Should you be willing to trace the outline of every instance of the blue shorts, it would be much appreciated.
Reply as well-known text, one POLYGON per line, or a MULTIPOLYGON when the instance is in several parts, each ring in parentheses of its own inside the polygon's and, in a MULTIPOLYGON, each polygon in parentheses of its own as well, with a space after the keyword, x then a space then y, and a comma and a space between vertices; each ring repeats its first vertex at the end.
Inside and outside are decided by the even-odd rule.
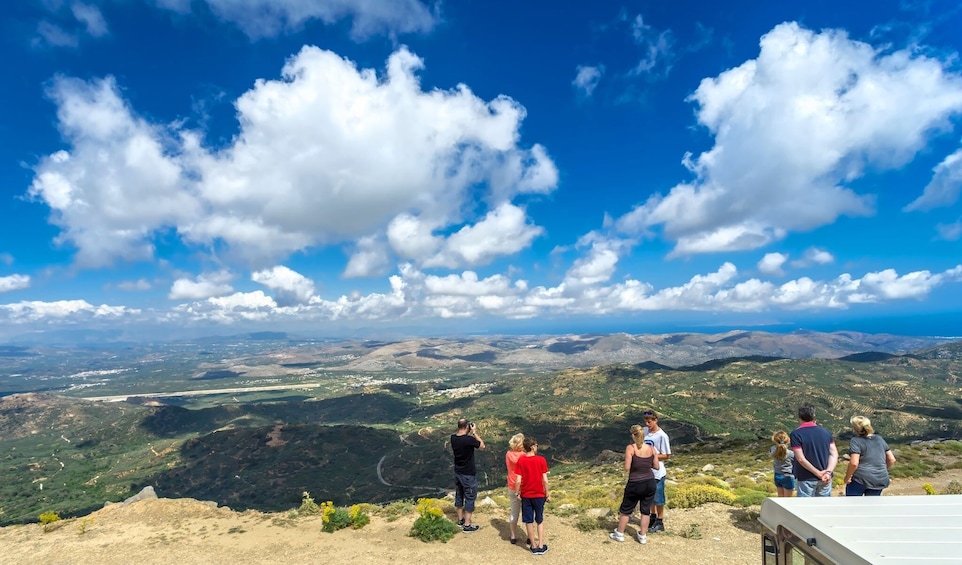
POLYGON ((476 475, 467 475, 455 473, 455 499, 454 503, 456 508, 464 508, 465 511, 474 512, 478 488, 476 475))
POLYGON ((791 490, 795 490, 795 478, 791 475, 786 475, 779 473, 774 473, 774 482, 776 486, 784 489, 791 490))
POLYGON ((546 498, 543 497, 539 498, 521 498, 521 510, 522 522, 526 524, 535 523, 542 524, 544 517, 544 509, 546 498))
POLYGON ((664 506, 666 502, 665 490, 666 476, 664 476, 657 480, 657 483, 653 503, 656 506, 664 506))

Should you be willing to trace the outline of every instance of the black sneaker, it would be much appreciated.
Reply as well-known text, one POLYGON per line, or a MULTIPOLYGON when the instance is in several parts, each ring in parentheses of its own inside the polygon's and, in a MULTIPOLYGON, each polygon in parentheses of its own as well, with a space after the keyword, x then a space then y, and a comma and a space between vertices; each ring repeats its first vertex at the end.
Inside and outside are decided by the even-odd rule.
POLYGON ((662 520, 656 520, 649 526, 648 533, 653 533, 665 531, 664 525, 662 520))
POLYGON ((464 525, 462 529, 464 533, 471 533, 475 532, 479 530, 480 526, 471 524, 472 525, 464 525))
POLYGON ((537 555, 541 555, 545 554, 548 550, 548 546, 545 543, 542 547, 538 548, 532 548, 531 550, 532 554, 537 555))
POLYGON ((463 527, 465 522, 464 518, 462 518, 457 521, 457 525, 463 527))

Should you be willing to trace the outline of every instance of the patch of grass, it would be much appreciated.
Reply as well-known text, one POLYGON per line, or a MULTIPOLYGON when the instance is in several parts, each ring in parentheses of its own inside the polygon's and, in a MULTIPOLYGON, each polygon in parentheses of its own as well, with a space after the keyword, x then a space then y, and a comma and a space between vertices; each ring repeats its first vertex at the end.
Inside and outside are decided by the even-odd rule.
POLYGON ((415 510, 415 504, 409 500, 402 500, 393 502, 381 508, 378 512, 380 516, 384 517, 386 521, 391 522, 395 521, 401 517, 410 513, 415 510))
POLYGON ((697 485, 683 487, 678 489, 674 497, 669 497, 667 501, 670 508, 694 508, 710 502, 716 502, 728 505, 732 505, 736 497, 734 493, 727 489, 714 486, 695 484, 697 485))
POLYGON ((680 533, 681 537, 688 539, 701 539, 703 535, 699 524, 695 523, 691 523, 680 533))
POLYGON ((417 506, 419 516, 412 526, 409 535, 425 542, 440 541, 445 543, 454 537, 461 529, 458 525, 446 518, 437 499, 418 499, 417 506))
POLYGON ((585 514, 579 514, 574 523, 575 528, 582 532, 587 533, 600 529, 606 529, 604 521, 602 518, 585 514))

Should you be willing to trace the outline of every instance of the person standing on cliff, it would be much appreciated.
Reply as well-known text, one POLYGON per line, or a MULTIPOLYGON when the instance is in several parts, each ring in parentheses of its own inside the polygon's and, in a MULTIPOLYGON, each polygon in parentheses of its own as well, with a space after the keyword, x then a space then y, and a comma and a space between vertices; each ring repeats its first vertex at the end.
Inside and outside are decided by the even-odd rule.
POLYGON ((650 442, 657 452, 657 456, 661 464, 658 469, 653 469, 654 476, 657 482, 654 500, 650 510, 650 524, 648 529, 649 533, 664 531, 664 511, 666 502, 665 487, 667 471, 664 463, 671 458, 671 451, 669 437, 665 431, 659 427, 657 411, 647 409, 642 415, 645 422, 645 440, 650 442))
POLYGON ((797 497, 831 497, 833 473, 838 461, 838 451, 831 432, 815 423, 815 407, 808 403, 800 405, 797 413, 800 424, 790 435, 790 441, 794 456, 793 470, 796 482, 797 497))
POLYGON ((457 432, 451 436, 450 440, 454 458, 455 490, 455 505, 458 518, 458 525, 462 527, 463 532, 468 533, 476 532, 480 527, 471 523, 478 491, 477 484, 475 457, 475 449, 484 450, 485 444, 478 434, 476 425, 465 418, 461 418, 458 422, 457 432))

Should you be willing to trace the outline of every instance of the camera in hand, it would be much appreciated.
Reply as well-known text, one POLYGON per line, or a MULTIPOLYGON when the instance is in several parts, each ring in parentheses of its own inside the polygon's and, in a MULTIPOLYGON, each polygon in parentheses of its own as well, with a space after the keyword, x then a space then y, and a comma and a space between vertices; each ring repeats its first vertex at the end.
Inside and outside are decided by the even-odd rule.
POLYGON ((472 422, 468 422, 468 427, 469 429, 473 429, 475 428, 475 424, 472 422))

